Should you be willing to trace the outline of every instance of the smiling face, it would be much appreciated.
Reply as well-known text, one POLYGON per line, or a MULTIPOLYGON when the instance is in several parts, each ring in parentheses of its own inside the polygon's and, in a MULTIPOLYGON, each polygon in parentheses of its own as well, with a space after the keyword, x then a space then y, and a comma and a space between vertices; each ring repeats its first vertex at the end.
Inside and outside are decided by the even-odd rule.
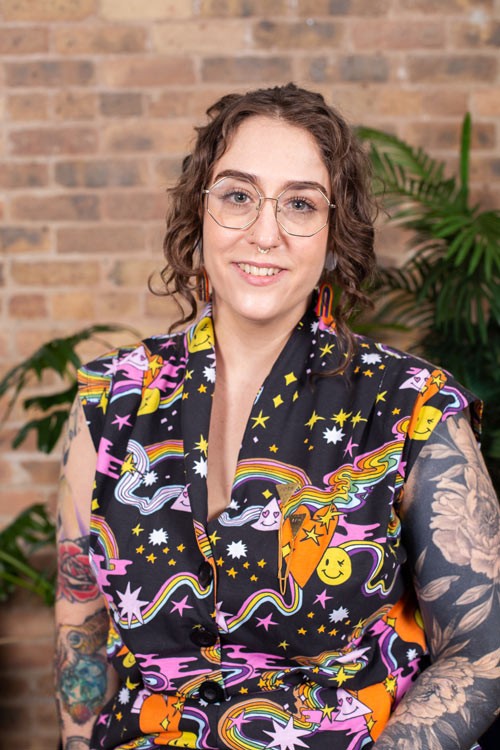
MULTIPOLYGON (((265 201, 257 221, 245 230, 229 229, 221 226, 207 213, 205 200, 203 231, 203 254, 205 267, 213 290, 214 302, 214 317, 216 321, 228 316, 237 321, 283 324, 292 327, 302 316, 323 269, 328 235, 328 225, 311 237, 298 237, 287 234, 276 221, 274 201, 265 201), (269 250, 266 254, 259 252, 258 247, 269 250)), ((297 198, 301 197, 300 184, 315 183, 330 198, 329 176, 316 143, 308 132, 276 119, 254 116, 244 121, 234 135, 227 150, 214 166, 208 188, 229 173, 244 176, 265 196, 275 198, 287 188, 297 186, 297 198)))
POLYGON ((317 568, 317 573, 320 579, 328 585, 339 585, 345 582, 351 576, 352 570, 352 564, 350 558, 343 548, 335 547, 330 547, 325 552, 317 568))

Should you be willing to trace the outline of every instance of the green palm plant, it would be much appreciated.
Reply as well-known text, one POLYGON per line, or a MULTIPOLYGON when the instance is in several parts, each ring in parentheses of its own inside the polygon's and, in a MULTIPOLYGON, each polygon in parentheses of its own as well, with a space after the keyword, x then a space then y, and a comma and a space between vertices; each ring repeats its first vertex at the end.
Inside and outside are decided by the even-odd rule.
POLYGON ((458 175, 446 176, 444 163, 432 158, 422 148, 414 148, 395 136, 375 129, 360 127, 357 134, 368 143, 373 168, 375 191, 389 214, 390 221, 410 231, 411 255, 400 267, 379 268, 376 295, 382 301, 378 318, 383 321, 395 320, 418 332, 415 350, 426 358, 441 365, 484 400, 486 405, 483 441, 483 451, 497 487, 499 486, 500 424, 500 211, 482 210, 479 204, 470 201, 470 170, 471 118, 467 113, 462 123, 458 175))

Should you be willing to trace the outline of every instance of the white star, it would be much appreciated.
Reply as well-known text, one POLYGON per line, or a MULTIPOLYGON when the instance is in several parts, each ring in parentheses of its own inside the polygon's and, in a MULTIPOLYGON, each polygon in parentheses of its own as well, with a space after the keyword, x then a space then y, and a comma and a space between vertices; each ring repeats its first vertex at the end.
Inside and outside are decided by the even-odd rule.
POLYGON ((413 648, 410 648, 406 653, 406 655, 408 659, 408 661, 411 661, 416 659, 418 655, 417 650, 413 648))
POLYGON ((335 609, 330 613, 329 618, 330 622, 338 622, 348 617, 349 613, 348 609, 344 607, 340 606, 339 608, 335 609))
POLYGON ((194 462, 194 467, 195 473, 202 477, 207 477, 207 461, 205 458, 201 457, 199 460, 194 462))
POLYGON ((215 382, 216 372, 214 367, 210 367, 206 366, 204 369, 203 373, 205 378, 208 382, 213 383, 215 382))
POLYGON ((143 481, 144 485, 147 487, 152 485, 158 481, 158 476, 156 472, 152 470, 144 474, 143 481))
POLYGON ((380 354, 376 353, 363 353, 361 357, 362 362, 365 364, 376 364, 380 362, 381 358, 380 354))
POLYGON ((138 599, 142 587, 138 587, 133 593, 130 588, 130 582, 128 582, 126 591, 123 593, 117 592, 121 602, 118 606, 120 609, 122 618, 126 616, 128 625, 130 628, 133 617, 136 617, 139 622, 143 625, 143 619, 140 608, 143 605, 148 604, 148 601, 138 599))
POLYGON ((310 329, 311 327, 311 331, 314 335, 317 331, 319 326, 319 321, 315 321, 311 324, 310 329))
POLYGON ((149 542, 154 545, 158 545, 166 544, 168 540, 168 535, 166 531, 162 528, 158 529, 155 529, 150 533, 149 538, 149 542))
POLYGON ((120 691, 119 690, 118 700, 120 704, 124 705, 128 703, 130 699, 130 692, 128 688, 126 687, 122 687, 120 691))
POLYGON ((238 559, 241 557, 246 557, 247 552, 247 548, 246 544, 244 544, 242 540, 234 541, 227 545, 227 551, 228 555, 234 559, 238 559))
POLYGON ((293 716, 290 717, 286 726, 280 726, 273 718, 273 733, 266 730, 263 731, 270 736, 272 741, 271 743, 266 746, 269 748, 279 748, 279 750, 295 750, 296 746, 308 747, 308 745, 298 738, 310 734, 309 730, 299 729, 295 729, 293 726, 293 716))
POLYGON ((345 434, 342 429, 335 426, 331 427, 333 428, 328 428, 324 430, 323 435, 324 439, 329 443, 335 444, 344 438, 345 434))

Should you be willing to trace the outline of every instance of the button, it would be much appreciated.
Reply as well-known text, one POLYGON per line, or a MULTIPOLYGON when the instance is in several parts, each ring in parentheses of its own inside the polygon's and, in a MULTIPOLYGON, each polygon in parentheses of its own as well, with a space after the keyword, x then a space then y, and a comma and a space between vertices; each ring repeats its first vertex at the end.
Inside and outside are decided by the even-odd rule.
POLYGON ((212 567, 209 562, 203 561, 200 565, 198 571, 198 577, 201 585, 205 589, 212 582, 213 578, 213 572, 212 567))
POLYGON ((225 696, 223 688, 216 682, 212 681, 205 681, 200 685, 199 692, 199 697, 209 704, 221 702, 224 700, 225 696))
POLYGON ((193 630, 190 636, 191 640, 197 645, 203 647, 207 647, 215 645, 217 641, 217 635, 203 627, 201 627, 193 630))

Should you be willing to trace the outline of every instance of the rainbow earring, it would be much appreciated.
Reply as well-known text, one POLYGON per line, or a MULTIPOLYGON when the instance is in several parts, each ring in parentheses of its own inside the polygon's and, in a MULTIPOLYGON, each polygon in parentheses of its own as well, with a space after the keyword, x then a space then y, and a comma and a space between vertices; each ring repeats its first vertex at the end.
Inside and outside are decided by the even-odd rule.
POLYGON ((333 311, 334 303, 334 291, 331 284, 325 281, 320 284, 317 301, 315 308, 315 312, 317 316, 321 320, 324 325, 328 327, 332 325, 334 321, 333 311))
POLYGON ((197 296, 201 302, 208 302, 210 297, 210 284, 208 276, 206 270, 203 265, 200 270, 199 280, 197 288, 197 296))

